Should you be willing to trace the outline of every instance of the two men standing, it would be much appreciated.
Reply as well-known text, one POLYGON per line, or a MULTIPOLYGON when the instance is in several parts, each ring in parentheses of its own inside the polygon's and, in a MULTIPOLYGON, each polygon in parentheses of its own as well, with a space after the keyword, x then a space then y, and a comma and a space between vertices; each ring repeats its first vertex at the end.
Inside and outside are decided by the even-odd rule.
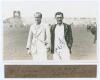
POLYGON ((36 13, 35 14, 35 18, 36 24, 32 25, 30 29, 27 43, 27 49, 29 54, 32 54, 34 60, 36 57, 38 61, 41 60, 46 60, 47 58, 47 52, 51 52, 53 55, 53 59, 56 61, 62 61, 66 62, 70 60, 71 47, 72 47, 73 40, 71 26, 65 23, 63 23, 63 17, 64 19, 63 13, 59 12, 58 11, 55 15, 56 21, 57 19, 57 24, 52 25, 51 27, 51 29, 48 25, 44 24, 41 23, 42 15, 42 14, 38 12, 36 13))

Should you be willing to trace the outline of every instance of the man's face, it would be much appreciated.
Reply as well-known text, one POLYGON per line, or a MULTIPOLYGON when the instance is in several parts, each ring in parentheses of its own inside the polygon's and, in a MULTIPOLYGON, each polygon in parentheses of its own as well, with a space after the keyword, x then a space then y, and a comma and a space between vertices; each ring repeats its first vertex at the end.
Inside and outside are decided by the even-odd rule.
POLYGON ((36 23, 40 23, 42 18, 41 18, 40 14, 35 14, 35 19, 36 23))
POLYGON ((19 17, 19 13, 16 12, 14 15, 16 16, 14 17, 19 17))
POLYGON ((56 15, 56 19, 58 24, 61 24, 63 20, 63 16, 60 14, 61 15, 56 15))

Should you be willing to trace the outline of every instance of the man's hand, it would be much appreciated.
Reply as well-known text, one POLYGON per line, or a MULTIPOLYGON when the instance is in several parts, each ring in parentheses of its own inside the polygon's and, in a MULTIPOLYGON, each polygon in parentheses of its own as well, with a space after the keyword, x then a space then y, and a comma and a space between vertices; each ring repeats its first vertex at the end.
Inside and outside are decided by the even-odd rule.
POLYGON ((27 47, 27 54, 30 55, 31 55, 31 49, 30 51, 27 47))
POLYGON ((71 52, 72 54, 71 47, 73 45, 69 44, 68 44, 69 50, 71 55, 71 52))
POLYGON ((31 51, 29 49, 27 53, 29 55, 31 55, 31 51))
POLYGON ((47 48, 47 52, 51 51, 50 50, 50 48, 47 48))

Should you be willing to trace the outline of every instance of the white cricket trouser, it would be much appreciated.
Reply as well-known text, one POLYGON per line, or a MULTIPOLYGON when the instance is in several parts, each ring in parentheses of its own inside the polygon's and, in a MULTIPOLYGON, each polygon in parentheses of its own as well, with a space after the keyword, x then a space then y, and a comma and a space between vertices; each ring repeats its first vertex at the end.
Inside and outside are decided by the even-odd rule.
POLYGON ((61 53, 59 53, 55 52, 53 55, 53 60, 57 62, 65 62, 63 63, 69 62, 70 58, 70 53, 68 47, 64 47, 61 51, 61 53))
POLYGON ((34 44, 32 48, 31 46, 32 55, 33 61, 39 62, 37 61, 42 62, 47 60, 47 56, 46 47, 42 42, 38 41, 34 47, 34 44))

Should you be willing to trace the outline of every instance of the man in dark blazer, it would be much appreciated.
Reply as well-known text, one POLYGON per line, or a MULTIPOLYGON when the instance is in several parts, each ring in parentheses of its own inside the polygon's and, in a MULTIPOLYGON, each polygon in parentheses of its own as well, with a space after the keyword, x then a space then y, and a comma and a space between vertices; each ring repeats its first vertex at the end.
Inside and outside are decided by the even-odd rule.
MULTIPOLYGON (((60 51, 61 48, 62 48, 64 42, 63 41, 65 41, 65 44, 64 45, 66 45, 68 47, 69 53, 71 53, 72 44, 73 44, 72 29, 71 29, 71 25, 68 25, 69 24, 63 23, 63 18, 64 18, 63 13, 60 12, 58 12, 55 14, 55 17, 57 21, 57 24, 55 24, 51 26, 50 32, 51 31, 51 53, 54 54, 56 53, 55 50, 58 50, 58 52, 57 52, 58 54, 57 55, 59 55, 59 57, 61 59, 61 55, 59 55, 59 53, 62 54, 63 52, 60 51), (62 40, 60 41, 61 42, 61 45, 59 44, 59 40, 57 40, 56 38, 59 38, 60 39, 61 38, 62 40), (57 29, 59 27, 59 29, 57 29), (62 38, 60 36, 62 36, 62 38), (57 37, 58 34, 58 37, 57 37), (59 33, 61 33, 59 34, 59 33), (56 47, 56 46, 58 46, 56 47), (58 30, 58 31, 57 31, 58 30), (62 34, 62 35, 61 35, 62 34), (64 38, 63 37, 64 37, 64 38), (63 39, 62 38, 63 38, 63 39), (57 42, 58 42, 58 43, 57 42)), ((65 48, 66 49, 66 48, 65 48)), ((65 54, 65 53, 64 53, 65 54)), ((63 57, 62 57, 63 58, 63 57)))

